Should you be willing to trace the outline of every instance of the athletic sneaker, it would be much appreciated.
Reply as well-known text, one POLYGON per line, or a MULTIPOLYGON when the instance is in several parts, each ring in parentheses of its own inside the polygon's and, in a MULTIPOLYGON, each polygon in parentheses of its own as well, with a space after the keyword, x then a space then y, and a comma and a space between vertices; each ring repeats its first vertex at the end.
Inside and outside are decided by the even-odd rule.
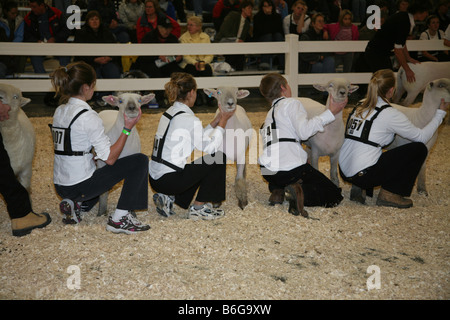
POLYGON ((106 230, 110 231, 114 233, 118 233, 133 234, 140 231, 146 231, 150 229, 150 225, 143 224, 129 213, 121 218, 119 222, 113 221, 110 215, 107 223, 106 230))
POLYGON ((173 210, 173 205, 175 200, 175 196, 169 196, 161 193, 157 193, 153 195, 153 200, 156 207, 157 212, 161 215, 165 217, 171 217, 169 216, 176 214, 173 210))
POLYGON ((82 211, 81 206, 81 202, 75 202, 70 199, 63 199, 60 204, 59 207, 60 207, 60 211, 64 216, 63 220, 61 221, 65 224, 77 224, 81 222, 82 221, 81 216, 82 211))
POLYGON ((214 209, 208 204, 204 204, 201 209, 196 209, 193 204, 190 206, 188 214, 188 218, 194 220, 211 220, 223 217, 225 214, 224 210, 220 209, 214 209))

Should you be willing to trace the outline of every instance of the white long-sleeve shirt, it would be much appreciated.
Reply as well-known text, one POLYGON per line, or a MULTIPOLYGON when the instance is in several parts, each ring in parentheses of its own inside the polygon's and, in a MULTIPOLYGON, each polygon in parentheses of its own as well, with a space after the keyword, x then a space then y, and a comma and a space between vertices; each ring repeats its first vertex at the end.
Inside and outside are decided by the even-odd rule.
MULTIPOLYGON (((392 107, 383 110, 373 122, 368 139, 382 146, 387 145, 392 142, 396 134, 406 139, 416 142, 427 143, 441 123, 446 114, 445 111, 438 109, 434 117, 427 126, 421 129, 414 126, 408 118, 400 111, 392 107)), ((339 164, 340 168, 346 177, 352 177, 360 171, 377 163, 378 160, 382 153, 382 148, 346 138, 340 151, 339 164)), ((381 107, 387 103, 379 97, 376 107, 381 107)))
MULTIPOLYGON (((103 124, 101 119, 95 111, 85 102, 76 98, 70 98, 68 102, 58 107, 55 111, 53 118, 53 126, 58 127, 67 128, 74 117, 83 109, 89 110, 83 114, 71 125, 71 146, 73 151, 82 151, 89 152, 94 146, 97 158, 105 161, 109 158, 111 144, 109 139, 105 134, 103 124)), ((92 153, 87 153, 82 156, 73 156, 59 155, 55 154, 54 159, 54 183, 59 185, 70 186, 81 182, 91 177, 96 168, 92 153)))
MULTIPOLYGON (((203 128, 201 121, 187 105, 176 101, 166 112, 173 116, 180 111, 184 111, 184 113, 178 115, 171 120, 162 152, 162 158, 172 164, 183 169, 187 162, 187 158, 191 155, 194 149, 202 151, 208 154, 218 151, 222 143, 225 130, 219 126, 213 128, 209 125, 203 128)), ((149 164, 149 174, 155 181, 167 173, 175 172, 175 170, 163 164, 152 160, 149 164)), ((157 131, 160 132, 160 126, 157 131)), ((162 126, 161 120, 159 125, 162 126)))
MULTIPOLYGON (((284 171, 288 171, 307 163, 307 154, 299 141, 306 140, 316 133, 324 131, 324 126, 335 120, 334 116, 328 109, 318 116, 308 119, 306 111, 300 101, 294 98, 284 98, 275 104, 274 116, 278 133, 278 138, 289 138, 298 140, 298 143, 292 142, 279 142, 270 144, 268 147, 264 148, 263 152, 258 161, 260 165, 273 172, 284 171)), ((268 113, 265 120, 264 126, 269 126, 272 122, 272 107, 268 113)))

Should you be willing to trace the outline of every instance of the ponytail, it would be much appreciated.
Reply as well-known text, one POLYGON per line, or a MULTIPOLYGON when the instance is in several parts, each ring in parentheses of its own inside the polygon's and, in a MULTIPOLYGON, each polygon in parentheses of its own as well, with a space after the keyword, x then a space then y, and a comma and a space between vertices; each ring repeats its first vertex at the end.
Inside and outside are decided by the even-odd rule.
POLYGON ((91 66, 84 62, 80 61, 80 62, 71 63, 65 67, 60 67, 58 68, 50 74, 50 77, 52 85, 55 90, 55 96, 60 96, 60 103, 66 103, 70 97, 75 96, 80 94, 83 85, 86 84, 90 86, 96 83, 96 72, 91 66))
POLYGON ((169 82, 165 84, 164 89, 165 87, 165 92, 170 104, 176 101, 185 101, 187 98, 187 94, 193 90, 197 90, 197 85, 195 80, 193 76, 187 73, 181 72, 176 72, 172 74, 169 82))
POLYGON ((386 97, 386 95, 391 88, 395 87, 396 83, 395 75, 392 70, 388 69, 383 69, 375 72, 372 76, 369 83, 366 97, 362 103, 358 106, 356 110, 355 115, 362 118, 365 118, 371 113, 369 111, 365 117, 362 117, 362 114, 368 110, 373 110, 377 103, 379 96, 387 103, 389 103, 386 97))

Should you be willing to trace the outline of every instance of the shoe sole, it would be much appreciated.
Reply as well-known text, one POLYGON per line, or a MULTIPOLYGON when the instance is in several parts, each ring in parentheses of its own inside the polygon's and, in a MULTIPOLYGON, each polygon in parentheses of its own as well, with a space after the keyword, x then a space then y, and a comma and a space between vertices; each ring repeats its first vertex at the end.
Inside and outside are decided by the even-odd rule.
POLYGON ((403 209, 409 208, 413 206, 413 204, 400 205, 396 203, 391 202, 383 200, 378 200, 377 198, 376 205, 379 206, 391 207, 403 209))
POLYGON ((52 220, 51 221, 51 217, 48 214, 40 213, 47 217, 47 221, 44 223, 40 225, 30 227, 22 229, 12 231, 13 236, 19 237, 27 235, 31 233, 33 229, 43 228, 50 224, 52 220))
POLYGON ((81 217, 76 215, 75 210, 75 203, 72 201, 73 207, 70 203, 70 202, 65 199, 61 201, 60 206, 60 211, 64 216, 63 220, 62 220, 64 224, 77 224, 81 222, 82 221, 81 217))
POLYGON ((108 225, 106 226, 106 230, 116 234, 124 233, 129 235, 132 234, 136 233, 138 231, 131 231, 123 229, 118 229, 108 225))
POLYGON ((211 216, 203 216, 193 215, 189 214, 188 219, 195 221, 202 220, 208 221, 222 218, 225 215, 211 216))

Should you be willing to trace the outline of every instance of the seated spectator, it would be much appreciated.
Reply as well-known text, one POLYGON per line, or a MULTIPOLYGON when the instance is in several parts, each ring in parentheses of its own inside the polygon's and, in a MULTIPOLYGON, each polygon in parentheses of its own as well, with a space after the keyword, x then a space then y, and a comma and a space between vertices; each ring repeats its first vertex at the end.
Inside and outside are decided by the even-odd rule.
MULTIPOLYGON (((250 31, 251 21, 253 6, 253 2, 250 0, 242 0, 240 7, 240 12, 232 11, 226 16, 218 32, 215 37, 215 42, 243 42, 251 38, 250 31)), ((245 55, 227 55, 225 58, 226 62, 230 64, 235 70, 243 70, 245 61, 245 55)))
MULTIPOLYGON (((335 62, 334 58, 331 54, 327 53, 300 53, 299 70, 300 73, 335 73, 335 62)), ((309 30, 301 35, 299 41, 324 41, 324 15, 320 13, 314 14, 311 19, 311 24, 309 30)))
POLYGON ((178 20, 182 22, 186 22, 186 14, 184 6, 184 0, 173 0, 170 2, 172 2, 175 9, 178 20))
POLYGON ((311 16, 317 13, 321 13, 324 17, 326 21, 329 21, 330 11, 329 7, 328 2, 327 0, 305 0, 306 3, 308 8, 308 14, 311 16))
POLYGON ((366 0, 352 0, 351 3, 351 10, 354 16, 354 21, 358 23, 363 23, 365 20, 366 14, 367 4, 366 0))
MULTIPOLYGON (((86 22, 82 28, 76 32, 74 42, 77 43, 117 43, 116 38, 108 27, 101 23, 101 17, 99 12, 94 10, 88 12, 86 16, 86 22)), ((75 61, 83 61, 92 66, 96 73, 97 79, 117 79, 121 77, 121 65, 119 56, 83 56, 74 58, 75 61)), ((109 92, 96 92, 94 99, 96 104, 101 106, 105 104, 100 97, 110 94, 109 92)))
MULTIPOLYGON (((53 7, 50 7, 45 4, 44 0, 30 0, 29 3, 31 10, 24 18, 25 23, 24 34, 24 42, 49 43, 65 43, 70 34, 70 30, 67 27, 66 20, 61 11, 53 7)), ((31 56, 30 59, 35 73, 46 73, 43 63, 45 56, 31 56)), ((63 56, 65 57, 57 57, 61 66, 65 66, 70 62, 71 57, 63 56)))
POLYGON ((137 22, 144 12, 145 8, 144 3, 140 0, 126 0, 120 4, 118 12, 119 13, 119 17, 125 26, 129 35, 130 41, 133 43, 137 43, 136 28, 137 22))
MULTIPOLYGON (((149 32, 157 28, 157 23, 160 18, 165 20, 166 15, 160 8, 158 0, 145 0, 145 8, 144 12, 137 22, 136 29, 137 35, 137 39, 138 43, 141 43, 145 35, 149 32)), ((172 24, 171 33, 178 39, 181 35, 181 28, 177 21, 169 17, 172 24)))
MULTIPOLYGON (((352 24, 352 20, 353 14, 347 9, 343 9, 340 14, 338 22, 333 24, 328 24, 324 26, 324 31, 328 32, 330 40, 339 40, 343 41, 358 40, 359 38, 359 34, 358 29, 356 25, 352 24)), ((347 73, 351 72, 354 53, 352 52, 337 52, 334 57, 335 57, 335 66, 343 64, 343 72, 347 73)))
POLYGON ((445 33, 444 44, 446 46, 450 47, 450 24, 446 29, 445 33))
MULTIPOLYGON (((0 42, 22 42, 24 34, 24 21, 23 17, 19 15, 17 2, 13 1, 7 1, 2 8, 2 17, 0 17, 0 42)), ((6 74, 20 73, 24 72, 26 61, 26 56, 0 56, 0 78, 5 78, 6 74)))
POLYGON ((204 11, 205 12, 212 12, 217 1, 218 0, 193 0, 194 13, 197 17, 198 16, 202 17, 204 11))
POLYGON ((217 32, 219 31, 224 19, 228 14, 231 11, 235 11, 239 12, 240 10, 240 0, 218 0, 215 5, 212 12, 212 16, 214 27, 214 28, 217 32))
MULTIPOLYGON (((259 10, 255 15, 253 21, 253 40, 257 42, 267 42, 284 41, 283 21, 281 15, 277 13, 272 0, 261 0, 259 3, 259 10)), ((266 70, 270 69, 270 59, 274 55, 262 55, 259 69, 266 70)), ((284 54, 277 54, 278 62, 280 68, 284 68, 284 54)))
POLYGON ((440 26, 439 28, 444 31, 448 26, 450 24, 450 20, 449 13, 450 1, 448 0, 440 0, 437 5, 436 9, 435 14, 439 19, 440 26))
POLYGON ((284 34, 296 34, 300 35, 302 33, 308 31, 311 20, 310 17, 306 13, 308 8, 303 0, 296 0, 292 6, 292 13, 287 16, 283 19, 283 26, 284 34))
MULTIPOLYGON (((181 72, 182 70, 179 65, 183 58, 183 55, 171 56, 161 56, 139 56, 135 63, 132 65, 131 69, 137 69, 142 71, 147 74, 151 78, 162 78, 169 77, 174 72, 181 72)), ((179 43, 178 38, 172 33, 173 29, 172 19, 166 17, 164 18, 158 18, 157 27, 145 35, 142 40, 142 43, 179 43)), ((156 92, 156 99, 160 107, 165 107, 166 105, 164 101, 164 92, 156 92)))
POLYGON ((175 20, 177 19, 176 14, 175 8, 171 0, 159 0, 159 4, 162 11, 168 16, 175 20))
MULTIPOLYGON (((185 72, 190 74, 195 77, 211 77, 213 73, 210 63, 211 63, 214 57, 213 55, 184 55, 179 67, 184 68, 185 72)), ((180 43, 210 43, 210 39, 208 35, 202 31, 202 19, 197 16, 191 16, 187 21, 187 30, 179 39, 180 43)), ((211 105, 213 101, 212 97, 209 101, 203 90, 198 90, 196 104, 198 105, 203 104, 207 104, 211 105)))
MULTIPOLYGON (((420 36, 420 40, 441 40, 445 38, 445 35, 443 31, 439 29, 440 21, 438 17, 434 15, 432 15, 427 18, 426 23, 427 28, 420 36)), ((450 61, 448 51, 421 51, 418 55, 418 61, 434 61, 439 62, 446 61, 450 61)))
POLYGON ((100 13, 102 22, 105 25, 110 29, 115 36, 118 42, 122 43, 126 43, 130 42, 130 38, 127 31, 126 26, 119 20, 114 1, 112 0, 88 0, 88 4, 87 9, 88 12, 94 10, 100 13))
POLYGON ((281 15, 282 19, 284 19, 289 13, 289 11, 287 3, 283 0, 274 0, 275 11, 279 14, 281 15))

